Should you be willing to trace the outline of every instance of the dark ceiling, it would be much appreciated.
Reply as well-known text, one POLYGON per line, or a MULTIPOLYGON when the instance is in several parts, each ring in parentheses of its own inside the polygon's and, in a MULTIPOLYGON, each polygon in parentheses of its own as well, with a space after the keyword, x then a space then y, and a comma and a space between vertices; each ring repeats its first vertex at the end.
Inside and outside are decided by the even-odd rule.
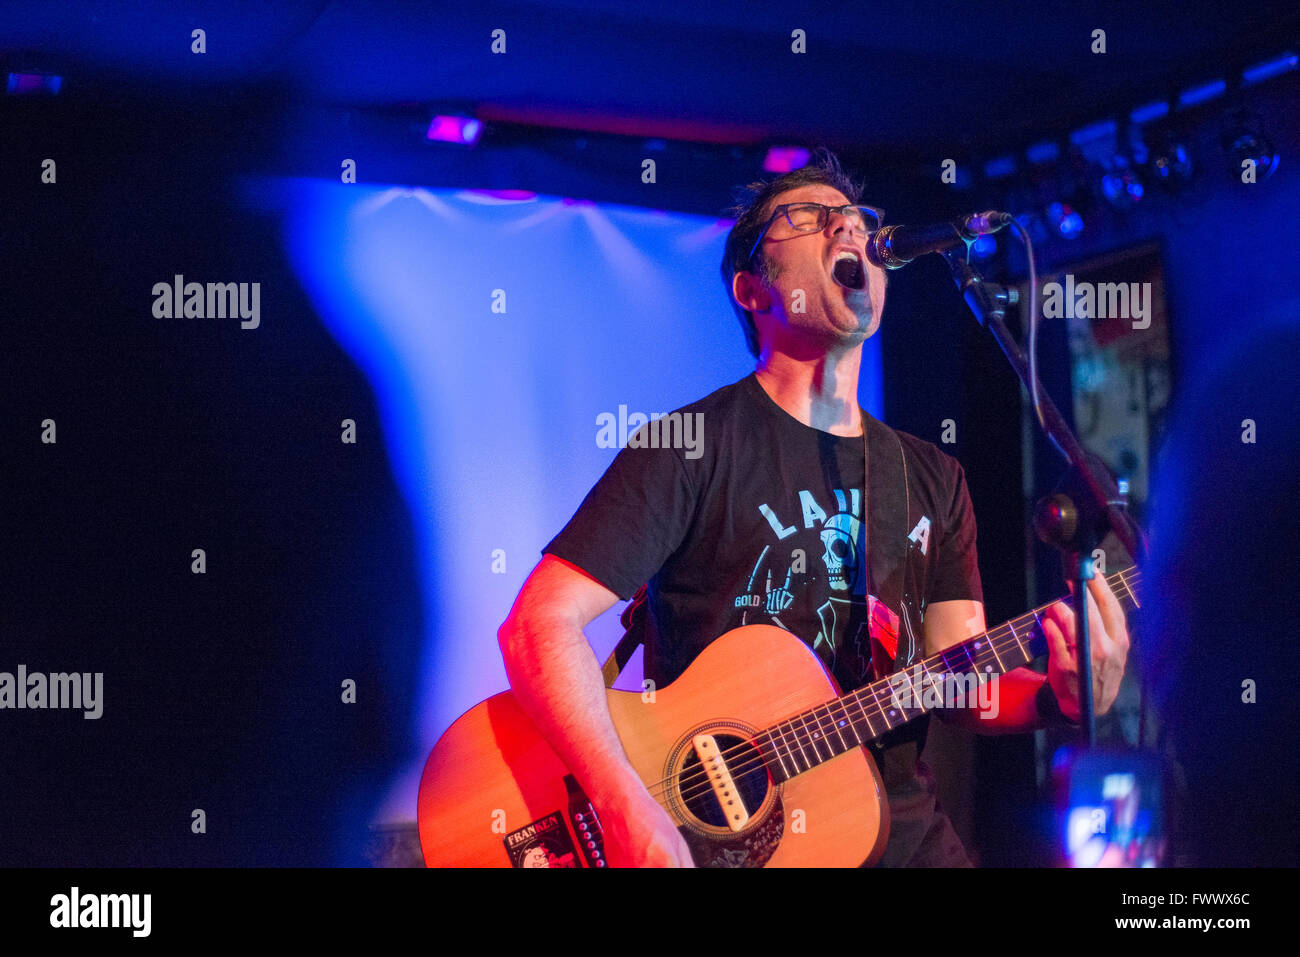
POLYGON ((559 0, 486 4, 293 0, 271 4, 122 3, 105 1, 5 6, 0 12, 0 56, 7 71, 62 72, 66 94, 107 87, 184 98, 263 84, 310 105, 379 108, 413 105, 474 109, 485 119, 679 139, 740 143, 799 139, 836 146, 914 151, 975 148, 1076 125, 1207 80, 1232 77, 1242 66, 1287 49, 1300 35, 1300 8, 1294 3, 1207 6, 1104 1, 1078 6, 965 0, 959 3, 831 4, 792 0, 776 3, 559 0), (207 53, 190 53, 191 29, 206 30, 207 53), (490 52, 492 31, 505 30, 506 54, 490 52), (807 53, 791 52, 792 30, 805 30, 807 53), (1093 29, 1106 31, 1106 53, 1091 53, 1093 29))

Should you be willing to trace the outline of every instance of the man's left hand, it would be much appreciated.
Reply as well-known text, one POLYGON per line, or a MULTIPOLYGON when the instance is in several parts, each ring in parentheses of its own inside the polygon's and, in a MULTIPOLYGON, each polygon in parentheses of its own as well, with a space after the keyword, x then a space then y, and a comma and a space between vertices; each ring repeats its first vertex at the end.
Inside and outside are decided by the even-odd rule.
MULTIPOLYGON (((1103 575, 1095 575, 1088 583, 1088 617, 1092 670, 1092 689, 1095 715, 1101 716, 1109 710, 1118 694, 1124 671, 1130 643, 1123 611, 1103 575)), ((1080 720, 1077 642, 1074 611, 1069 601, 1063 599, 1050 606, 1042 617, 1049 650, 1049 664, 1047 678, 1065 716, 1076 723, 1080 720)))

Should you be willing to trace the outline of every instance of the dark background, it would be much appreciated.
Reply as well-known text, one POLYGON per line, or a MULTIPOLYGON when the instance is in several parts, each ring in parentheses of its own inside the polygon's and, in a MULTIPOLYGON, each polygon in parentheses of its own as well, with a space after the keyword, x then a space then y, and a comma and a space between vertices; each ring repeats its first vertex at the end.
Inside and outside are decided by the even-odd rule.
MULTIPOLYGON (((497 5, 477 12, 392 3, 290 3, 267 9, 76 3, 0 14, 0 61, 9 71, 63 74, 58 97, 0 97, 0 308, 6 340, 0 365, 2 668, 112 672, 112 705, 98 722, 73 713, 0 712, 0 864, 365 864, 365 816, 396 766, 411 759, 417 602, 410 522, 380 444, 339 445, 337 421, 351 415, 366 434, 380 433, 369 384, 322 328, 286 260, 279 223, 242 203, 235 179, 256 173, 336 177, 338 155, 355 156, 371 181, 536 191, 637 205, 646 139, 662 158, 657 207, 718 216, 736 184, 756 178, 767 142, 827 143, 867 182, 866 198, 906 223, 1005 205, 1013 186, 976 177, 956 188, 938 181, 938 163, 952 156, 965 168, 1279 53, 1297 38, 1295 14, 1103 6, 1023 17, 1019 5, 963 4, 958 15, 913 5, 876 17, 797 4, 776 12, 575 3, 497 5), (256 277, 282 297, 253 349, 235 347, 237 324, 149 333, 146 290, 183 260, 194 275, 256 277), (432 153, 417 131, 433 110, 456 107, 490 120, 477 151, 432 153), (340 671, 371 690, 354 708, 338 708, 340 671), (493 27, 508 29, 510 55, 493 63, 483 52, 493 27), (792 27, 810 31, 807 58, 787 57, 792 27), (191 839, 188 809, 208 812, 209 840, 191 839), (1092 26, 1105 26, 1111 53, 1086 52, 1092 26), (58 188, 39 183, 43 157, 58 156, 58 188), (208 29, 208 55, 189 54, 191 26, 208 29), (189 552, 207 550, 207 575, 190 575, 189 552), (38 441, 44 418, 58 421, 58 444, 38 441)), ((1296 262, 1300 80, 1295 72, 1174 117, 1198 164, 1190 185, 1121 216, 1098 203, 1082 238, 1041 244, 1040 269, 1155 240, 1163 250, 1177 397, 1186 406, 1227 341, 1300 312, 1296 262), (1276 175, 1251 188, 1232 176, 1222 137, 1245 108, 1283 156, 1276 175)), ((1028 594, 1018 384, 957 298, 938 259, 893 275, 883 337, 887 422, 934 442, 952 416, 978 519, 987 616, 991 625, 1061 593, 1059 578, 1028 594), (943 323, 952 348, 934 348, 936 323, 943 323)), ((1294 738, 1280 738, 1290 699, 1276 694, 1258 707, 1251 762, 1232 777, 1230 841, 1207 824, 1187 842, 1187 861, 1295 864, 1296 847, 1263 829, 1279 809, 1260 778, 1294 779, 1294 738), (1290 766, 1267 749, 1285 739, 1290 766)), ((1037 820, 1032 739, 978 739, 969 808, 975 850, 984 864, 1042 863, 1045 845, 1024 830, 1037 820)), ((1247 620, 1202 655, 1193 642, 1176 651, 1206 668, 1258 646, 1247 620)), ((1060 400, 1068 395, 1065 337, 1045 328, 1041 348, 1046 386, 1060 400)), ((1263 646, 1291 653, 1295 618, 1281 618, 1263 646)), ((1018 276, 1023 262, 1000 252, 987 271, 1018 276)), ((1295 398, 1280 378, 1271 396, 1285 406, 1295 398)), ((1193 789, 1212 756, 1187 769, 1193 789)), ((1258 662, 1289 676, 1288 657, 1258 662)))

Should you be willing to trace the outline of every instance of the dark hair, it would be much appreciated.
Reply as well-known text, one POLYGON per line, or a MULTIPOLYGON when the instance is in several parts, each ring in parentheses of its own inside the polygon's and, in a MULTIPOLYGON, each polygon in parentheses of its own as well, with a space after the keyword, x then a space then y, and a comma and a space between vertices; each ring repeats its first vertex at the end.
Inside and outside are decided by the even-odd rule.
POLYGON ((759 339, 752 312, 742 308, 732 295, 732 282, 736 273, 743 271, 755 272, 768 284, 775 278, 761 248, 756 251, 752 261, 747 258, 774 206, 773 200, 782 192, 808 185, 827 185, 841 192, 851 204, 860 202, 861 185, 852 181, 842 168, 835 154, 823 148, 817 150, 808 165, 768 181, 754 182, 736 191, 736 204, 726 212, 737 220, 727 236, 721 268, 722 276, 728 297, 739 319, 749 350, 756 358, 759 354, 759 339))

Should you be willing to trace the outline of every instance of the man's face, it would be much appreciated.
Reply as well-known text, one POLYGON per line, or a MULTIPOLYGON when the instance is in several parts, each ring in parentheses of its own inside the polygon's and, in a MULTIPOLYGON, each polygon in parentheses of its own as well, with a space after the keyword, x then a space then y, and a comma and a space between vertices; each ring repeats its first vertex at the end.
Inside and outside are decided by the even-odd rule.
MULTIPOLYGON (((751 273, 738 274, 732 288, 741 304, 753 311, 763 344, 775 343, 784 351, 806 354, 811 350, 824 352, 856 346, 876 332, 884 304, 885 280, 883 270, 868 263, 865 257, 865 232, 841 214, 831 214, 823 231, 796 233, 782 219, 772 225, 760 246, 773 279, 768 286, 751 273), (837 283, 832 270, 837 257, 846 249, 859 257, 867 279, 860 290, 837 283)), ((837 189, 816 183, 779 193, 770 206, 804 202, 814 202, 838 208, 849 202, 837 189)))

